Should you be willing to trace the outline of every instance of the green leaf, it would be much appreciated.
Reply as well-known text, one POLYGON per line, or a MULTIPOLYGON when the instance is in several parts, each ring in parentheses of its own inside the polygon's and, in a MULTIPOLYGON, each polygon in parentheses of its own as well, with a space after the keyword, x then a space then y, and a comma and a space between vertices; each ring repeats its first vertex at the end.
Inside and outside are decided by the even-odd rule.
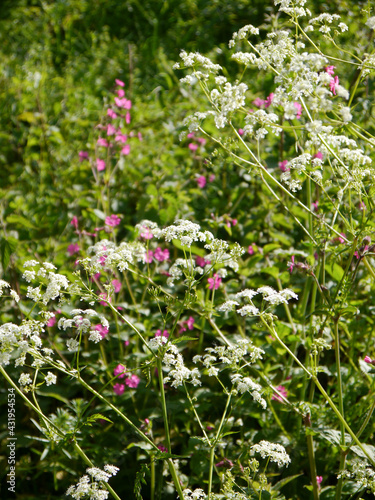
POLYGON ((331 277, 337 281, 341 280, 344 274, 344 271, 341 266, 336 263, 332 262, 334 263, 328 263, 325 265, 325 269, 331 277))
POLYGON ((10 224, 14 224, 18 226, 21 226, 32 229, 36 229, 36 226, 33 225, 30 221, 30 220, 20 215, 15 214, 11 214, 6 218, 6 222, 10 224))
POLYGON ((17 246, 17 240, 11 237, 7 237, 9 238, 2 238, 0 242, 0 250, 1 262, 3 270, 4 271, 6 270, 9 264, 11 255, 15 250, 17 246))
POLYGON ((284 478, 276 483, 273 487, 273 489, 278 491, 284 486, 291 481, 298 477, 304 475, 302 474, 298 474, 284 478))
POLYGON ((150 472, 149 471, 149 467, 145 464, 142 464, 141 469, 136 474, 135 482, 134 487, 134 492, 136 500, 143 500, 143 498, 141 494, 142 484, 147 484, 145 479, 146 473, 150 472))

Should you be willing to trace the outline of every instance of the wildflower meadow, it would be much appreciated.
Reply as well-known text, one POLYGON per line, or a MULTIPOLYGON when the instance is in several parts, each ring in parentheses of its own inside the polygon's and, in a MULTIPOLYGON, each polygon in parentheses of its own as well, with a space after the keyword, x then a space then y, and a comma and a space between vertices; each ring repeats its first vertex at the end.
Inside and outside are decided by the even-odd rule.
POLYGON ((364 500, 375 496, 375 162, 375 6, 372 0, 274 0, 129 2, 74 0, 20 0, 4 2, 1 24, 0 241, 0 474, 2 499, 268 500, 364 500))

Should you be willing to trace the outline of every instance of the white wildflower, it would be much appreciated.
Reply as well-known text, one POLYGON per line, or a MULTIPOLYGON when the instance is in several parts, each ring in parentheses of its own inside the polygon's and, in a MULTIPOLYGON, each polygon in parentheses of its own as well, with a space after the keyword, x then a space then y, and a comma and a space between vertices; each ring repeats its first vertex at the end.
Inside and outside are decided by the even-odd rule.
POLYGON ((46 385, 49 386, 55 384, 56 384, 57 378, 57 376, 50 372, 48 372, 46 377, 45 378, 46 385))
POLYGON ((288 466, 291 461, 289 456, 286 452, 285 448, 282 445, 273 443, 264 440, 257 444, 252 446, 251 449, 253 451, 260 454, 262 458, 269 458, 273 462, 277 463, 278 467, 284 466, 288 466))

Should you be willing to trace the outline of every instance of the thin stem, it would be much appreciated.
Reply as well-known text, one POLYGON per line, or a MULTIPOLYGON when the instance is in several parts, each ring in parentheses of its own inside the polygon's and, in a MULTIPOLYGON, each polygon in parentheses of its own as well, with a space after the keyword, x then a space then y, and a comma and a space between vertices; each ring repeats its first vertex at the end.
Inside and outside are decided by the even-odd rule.
POLYGON ((162 367, 162 363, 160 358, 157 358, 157 364, 159 384, 160 390, 162 409, 164 425, 165 430, 168 453, 171 453, 171 447, 170 436, 167 411, 165 394, 162 367))

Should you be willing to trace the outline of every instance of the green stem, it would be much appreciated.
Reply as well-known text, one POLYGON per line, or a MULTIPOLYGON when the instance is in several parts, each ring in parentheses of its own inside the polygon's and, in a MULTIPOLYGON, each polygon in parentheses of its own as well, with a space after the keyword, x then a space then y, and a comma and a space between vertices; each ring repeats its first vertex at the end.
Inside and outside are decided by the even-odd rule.
POLYGON ((162 364, 161 360, 157 357, 157 364, 159 384, 160 390, 162 409, 164 425, 165 430, 166 438, 168 453, 171 453, 171 447, 170 436, 167 411, 165 394, 162 368, 162 364))

